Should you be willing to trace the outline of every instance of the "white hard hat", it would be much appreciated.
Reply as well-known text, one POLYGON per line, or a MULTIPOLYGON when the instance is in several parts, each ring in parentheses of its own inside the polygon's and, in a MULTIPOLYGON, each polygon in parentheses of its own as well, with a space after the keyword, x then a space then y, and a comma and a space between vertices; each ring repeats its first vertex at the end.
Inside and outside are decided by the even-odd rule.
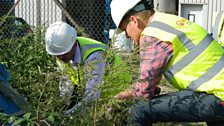
POLYGON ((75 29, 71 26, 68 24, 64 22, 58 21, 60 22, 56 22, 50 25, 46 31, 45 36, 46 47, 46 51, 51 55, 61 55, 66 53, 70 51, 75 43, 76 41, 77 33, 75 29))
POLYGON ((120 24, 122 20, 129 10, 133 9, 133 10, 137 12, 148 9, 152 9, 154 8, 153 4, 153 0, 112 0, 111 5, 110 3, 111 11, 111 15, 113 20, 117 27, 119 27, 120 24), (140 3, 140 2, 142 1, 142 3, 141 4, 137 4, 140 3))
POLYGON ((112 0, 111 5, 110 3, 111 9, 111 15, 113 20, 117 27, 119 27, 121 21, 127 12, 131 9, 142 0, 112 0))

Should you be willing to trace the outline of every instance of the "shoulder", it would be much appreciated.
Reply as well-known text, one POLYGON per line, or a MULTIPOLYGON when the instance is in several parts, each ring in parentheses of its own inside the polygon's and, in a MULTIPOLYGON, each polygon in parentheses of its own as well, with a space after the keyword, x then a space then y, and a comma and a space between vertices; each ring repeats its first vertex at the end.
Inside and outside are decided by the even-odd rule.
POLYGON ((86 60, 89 61, 87 60, 100 59, 104 59, 106 56, 104 51, 96 51, 92 53, 91 53, 86 60))
POLYGON ((172 44, 169 42, 162 41, 159 39, 158 38, 145 35, 142 35, 140 42, 141 48, 144 48, 142 47, 147 48, 156 48, 154 47, 159 48, 164 48, 162 49, 167 48, 165 49, 169 48, 171 51, 172 49, 172 44))
POLYGON ((142 42, 140 43, 145 43, 148 42, 146 43, 151 42, 157 42, 162 41, 157 38, 149 36, 143 34, 141 37, 140 41, 142 42))

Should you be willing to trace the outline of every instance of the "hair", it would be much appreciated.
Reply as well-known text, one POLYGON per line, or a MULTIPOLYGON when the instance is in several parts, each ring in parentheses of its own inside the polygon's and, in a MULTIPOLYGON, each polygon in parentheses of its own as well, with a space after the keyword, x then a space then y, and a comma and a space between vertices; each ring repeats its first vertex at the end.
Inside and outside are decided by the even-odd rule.
POLYGON ((155 12, 154 10, 144 10, 142 11, 134 14, 134 15, 139 17, 140 19, 144 21, 147 20, 148 22, 149 17, 153 15, 155 12))
POLYGON ((142 22, 147 22, 150 16, 152 16, 155 12, 155 10, 154 9, 151 9, 147 10, 143 10, 139 12, 137 12, 133 10, 129 11, 124 17, 122 20, 122 22, 127 22, 128 23, 130 21, 130 17, 133 16, 138 16, 140 20, 144 21, 142 22))
POLYGON ((138 4, 127 12, 124 16, 122 20, 122 22, 126 22, 127 24, 130 20, 129 21, 130 17, 131 16, 138 16, 141 21, 146 22, 148 21, 149 17, 155 13, 154 6, 154 1, 152 0, 141 0, 138 4), (141 7, 137 9, 138 8, 134 8, 139 6, 144 6, 144 8, 140 9, 141 7))

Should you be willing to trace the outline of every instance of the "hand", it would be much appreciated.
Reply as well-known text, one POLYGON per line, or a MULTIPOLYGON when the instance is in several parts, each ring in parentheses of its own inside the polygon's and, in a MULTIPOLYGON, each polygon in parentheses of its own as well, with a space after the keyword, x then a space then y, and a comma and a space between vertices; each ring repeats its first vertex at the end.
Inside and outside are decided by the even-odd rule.
POLYGON ((114 97, 114 98, 119 99, 129 99, 133 98, 132 93, 132 91, 130 90, 126 91, 124 91, 119 93, 115 96, 114 97))

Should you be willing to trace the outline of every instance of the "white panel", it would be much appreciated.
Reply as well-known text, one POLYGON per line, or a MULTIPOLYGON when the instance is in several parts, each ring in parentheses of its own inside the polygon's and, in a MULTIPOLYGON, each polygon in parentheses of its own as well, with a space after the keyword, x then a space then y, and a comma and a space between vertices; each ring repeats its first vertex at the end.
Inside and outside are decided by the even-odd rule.
POLYGON ((208 4, 209 2, 208 1, 210 0, 203 0, 203 3, 208 4))
POLYGON ((158 0, 159 6, 158 5, 158 10, 164 12, 168 13, 172 13, 172 14, 176 13, 176 0, 158 0))
POLYGON ((224 10, 224 0, 221 0, 221 10, 224 10))
POLYGON ((182 13, 181 9, 182 11, 182 3, 179 2, 178 7, 178 16, 181 16, 181 11, 182 13))
POLYGON ((158 1, 159 0, 154 0, 154 8, 157 9, 158 1))
MULTIPOLYGON (((204 25, 205 29, 207 29, 209 33, 212 33, 212 27, 213 19, 215 16, 215 14, 216 12, 224 10, 224 0, 197 0, 197 4, 202 4, 203 6, 203 21, 202 21, 204 25)), ((183 1, 185 0, 180 0, 179 2, 179 10, 181 10, 178 13, 180 16, 182 12, 181 11, 182 9, 183 11, 183 3, 188 4, 192 1, 196 2, 194 1, 196 0, 187 0, 183 1), (181 4, 180 1, 182 2, 181 4)))
MULTIPOLYGON (((61 21, 62 19, 62 10, 57 6, 53 0, 43 0, 41 1, 43 10, 42 23, 40 24, 45 24, 47 25, 52 23, 56 21, 61 21)), ((61 3, 62 0, 60 0, 61 3)))
POLYGON ((182 7, 181 12, 182 10, 181 15, 181 16, 191 21, 196 23, 205 28, 206 28, 206 27, 203 22, 204 19, 203 14, 203 5, 201 4, 196 4, 194 5, 190 4, 186 4, 184 5, 183 3, 182 7))
MULTIPOLYGON (((34 18, 36 13, 35 13, 36 11, 35 4, 29 5, 31 3, 36 3, 35 1, 37 0, 31 0, 27 1, 21 0, 15 8, 15 16, 20 17, 27 21, 28 24, 32 26, 35 26, 36 22, 35 23, 35 18, 34 18)), ((17 0, 15 2, 16 4, 17 0)))
POLYGON ((181 3, 190 4, 207 4, 208 2, 208 0, 179 0, 179 3, 183 4, 181 3))
POLYGON ((220 0, 214 0, 213 3, 213 12, 217 12, 219 10, 218 7, 219 9, 218 5, 219 7, 218 2, 220 0))
POLYGON ((197 0, 193 0, 192 3, 197 3, 197 0))
POLYGON ((217 0, 216 6, 217 4, 217 10, 215 11, 220 11, 221 9, 221 0, 217 0))
MULTIPOLYGON (((41 25, 45 24, 48 25, 48 24, 53 22, 62 20, 62 13, 61 9, 57 6, 53 0, 40 0, 41 6, 40 10, 37 10, 37 0, 21 0, 17 6, 16 5, 15 12, 15 16, 20 17, 21 17, 27 21, 27 23, 31 25, 36 27, 38 23, 37 21, 39 21, 36 19, 39 19, 37 14, 41 13, 40 14, 40 20, 41 25)), ((16 3, 17 0, 15 0, 16 3)), ((60 0, 61 3, 62 0, 60 0)))
POLYGON ((208 31, 211 32, 212 32, 212 26, 213 12, 213 6, 214 0, 210 0, 208 1, 209 3, 208 2, 209 7, 208 18, 208 31))
MULTIPOLYGON (((208 4, 204 4, 203 7, 203 21, 204 27, 207 31, 209 29, 208 26, 208 13, 209 9, 208 8, 208 4)), ((210 33, 210 32, 209 31, 209 33, 210 33)))

